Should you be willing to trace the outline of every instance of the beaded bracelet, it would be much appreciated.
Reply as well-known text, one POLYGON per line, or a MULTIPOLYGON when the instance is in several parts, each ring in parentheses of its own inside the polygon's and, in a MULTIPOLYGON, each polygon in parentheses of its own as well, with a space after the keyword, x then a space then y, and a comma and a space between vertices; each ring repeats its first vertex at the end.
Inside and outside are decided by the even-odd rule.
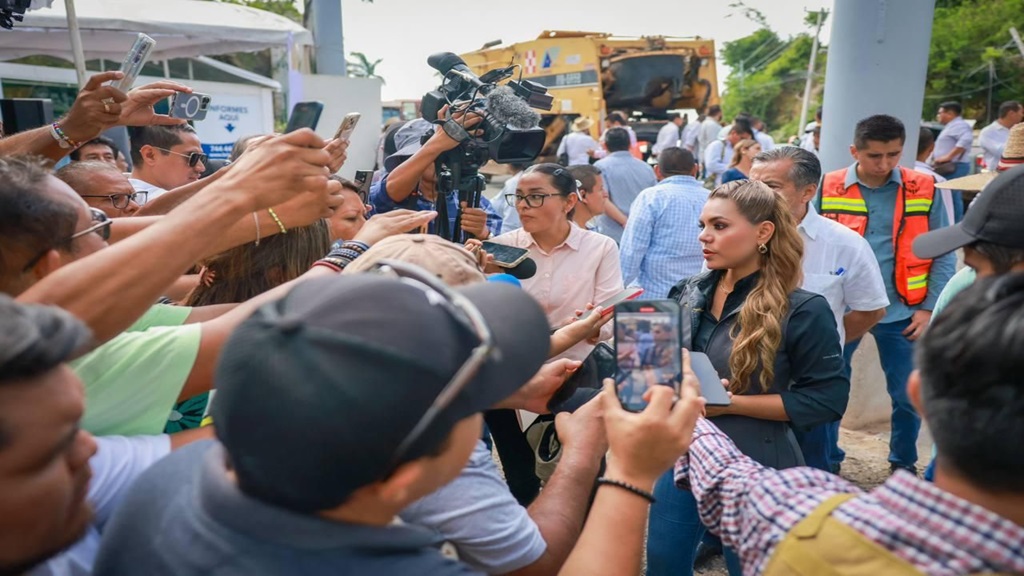
POLYGON ((273 209, 274 208, 268 208, 269 213, 275 222, 278 226, 282 234, 287 234, 287 229, 273 209))
POLYGON ((58 123, 55 122, 51 124, 51 135, 60 143, 62 143, 62 148, 68 148, 77 149, 82 145, 67 136, 58 123))
POLYGON ((647 500, 652 504, 656 502, 656 500, 653 494, 630 484, 616 480, 603 477, 597 479, 597 485, 605 485, 614 486, 628 491, 647 500))
POLYGON ((336 272, 340 273, 345 267, 360 256, 370 247, 367 244, 356 241, 346 241, 334 247, 325 257, 315 262, 312 266, 323 266, 331 269, 336 272))

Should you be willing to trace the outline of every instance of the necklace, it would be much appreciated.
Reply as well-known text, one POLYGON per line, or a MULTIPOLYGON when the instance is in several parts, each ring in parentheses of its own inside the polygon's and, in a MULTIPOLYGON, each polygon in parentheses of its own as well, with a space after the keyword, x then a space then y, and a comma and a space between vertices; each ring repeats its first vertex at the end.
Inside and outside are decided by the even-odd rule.
POLYGON ((722 291, 725 295, 729 295, 734 291, 735 287, 731 289, 726 289, 724 285, 725 284, 719 283, 718 285, 718 289, 722 291))

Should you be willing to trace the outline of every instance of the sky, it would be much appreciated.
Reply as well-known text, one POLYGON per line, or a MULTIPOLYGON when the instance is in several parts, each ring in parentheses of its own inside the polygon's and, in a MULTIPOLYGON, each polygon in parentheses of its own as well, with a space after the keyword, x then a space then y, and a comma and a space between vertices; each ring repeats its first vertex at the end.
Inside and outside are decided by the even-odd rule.
MULTIPOLYGON (((436 52, 463 53, 477 49, 487 42, 499 39, 506 45, 536 38, 543 30, 580 30, 610 33, 623 36, 659 35, 670 36, 698 36, 714 39, 719 50, 725 42, 751 34, 759 27, 729 5, 732 0, 644 0, 635 4, 643 9, 635 12, 629 8, 634 3, 588 0, 518 0, 514 2, 489 0, 375 0, 371 3, 360 0, 342 0, 345 52, 363 52, 370 60, 383 59, 376 71, 386 82, 382 88, 382 100, 417 99, 438 84, 434 72, 426 63, 427 56, 436 52)), ((831 9, 832 0, 747 0, 747 5, 762 10, 772 28, 783 37, 805 31, 804 16, 806 10, 831 9)), ((720 83, 724 82, 729 70, 719 62, 718 73, 720 83)), ((827 41, 829 30, 826 22, 821 39, 827 41)))

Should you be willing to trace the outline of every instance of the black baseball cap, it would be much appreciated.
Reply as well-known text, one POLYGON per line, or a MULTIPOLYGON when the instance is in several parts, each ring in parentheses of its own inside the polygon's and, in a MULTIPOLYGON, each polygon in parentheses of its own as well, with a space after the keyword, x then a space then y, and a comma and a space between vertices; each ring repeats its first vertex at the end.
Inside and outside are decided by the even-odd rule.
POLYGON ((1011 248, 1024 248, 1024 166, 1019 166, 1002 173, 988 184, 972 204, 960 223, 929 232, 916 238, 911 247, 918 258, 932 259, 978 241, 983 241, 1011 248))
POLYGON ((481 340, 467 325, 458 321, 444 300, 402 280, 372 273, 302 281, 283 299, 263 306, 236 329, 224 347, 216 374, 217 393, 212 410, 218 438, 224 446, 241 490, 250 496, 281 507, 305 513, 338 507, 357 489, 388 477, 396 465, 437 453, 458 421, 487 409, 514 393, 539 370, 549 351, 549 324, 539 305, 525 291, 509 285, 481 283, 456 290, 477 307, 492 335, 494 351, 477 374, 396 462, 396 451, 481 340))

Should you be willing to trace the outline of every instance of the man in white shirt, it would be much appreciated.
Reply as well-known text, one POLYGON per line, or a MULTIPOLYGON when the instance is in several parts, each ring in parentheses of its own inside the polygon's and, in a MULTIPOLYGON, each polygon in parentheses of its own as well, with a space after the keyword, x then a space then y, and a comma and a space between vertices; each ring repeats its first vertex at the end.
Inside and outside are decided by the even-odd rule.
POLYGON ((170 190, 197 181, 205 170, 206 155, 203 151, 201 143, 193 128, 187 124, 171 126, 154 126, 134 127, 129 130, 131 141, 131 154, 133 166, 130 181, 135 191, 147 193, 147 202, 151 201, 170 190))
MULTIPOLYGON (((868 241, 848 228, 819 215, 810 203, 816 192, 821 176, 820 161, 811 153, 795 146, 787 146, 759 154, 755 159, 749 177, 759 180, 786 196, 804 242, 803 271, 803 288, 825 296, 835 316, 841 343, 859 338, 884 317, 889 302, 879 266, 868 241)), ((839 423, 835 422, 798 434, 807 465, 830 471, 838 469, 844 455, 837 445, 839 423)))
POLYGON ((686 115, 683 129, 680 141, 680 147, 694 153, 697 148, 697 142, 704 118, 700 116, 692 123, 688 121, 688 115, 686 115))
POLYGON ((986 170, 995 171, 1012 127, 1024 119, 1024 108, 1019 101, 1008 101, 1001 104, 999 108, 999 118, 981 130, 979 137, 979 145, 984 151, 984 159, 986 170))
MULTIPOLYGON (((915 160, 914 170, 931 176, 935 179, 936 183, 945 182, 946 178, 938 174, 933 170, 932 166, 927 163, 927 159, 932 155, 934 148, 934 135, 930 128, 925 127, 921 127, 918 143, 917 159, 915 160)), ((952 191, 948 189, 943 189, 937 188, 937 193, 941 195, 943 204, 950 222, 953 222, 955 215, 953 210, 952 191)))
POLYGON ((752 117, 749 119, 754 130, 754 138, 761 146, 763 152, 771 151, 776 147, 774 139, 766 132, 766 125, 759 117, 752 117))
POLYGON ((709 177, 715 175, 715 186, 720 185, 722 175, 728 168, 733 156, 733 147, 742 140, 753 138, 753 131, 748 121, 738 118, 732 125, 725 138, 716 140, 710 143, 705 151, 704 161, 705 165, 705 175, 709 177))
POLYGON ((697 140, 697 147, 695 157, 702 163, 704 158, 704 153, 708 146, 717 139, 718 132, 721 128, 722 110, 719 105, 712 105, 708 110, 705 119, 701 122, 697 140))
POLYGON ((580 117, 572 122, 572 132, 563 138, 557 151, 558 157, 567 156, 568 165, 588 164, 590 159, 595 156, 596 151, 601 147, 591 135, 589 131, 593 125, 593 121, 587 117, 580 117))
MULTIPOLYGON (((968 175, 971 169, 969 154, 973 141, 973 132, 969 123, 961 117, 962 107, 958 102, 945 102, 940 104, 937 114, 937 120, 944 125, 936 140, 933 154, 932 165, 936 166, 940 164, 953 163, 954 167, 953 171, 946 174, 947 178, 953 179, 968 175)), ((953 191, 955 222, 959 222, 962 218, 964 211, 961 191, 953 191)))
POLYGON ((663 126, 659 131, 656 141, 652 148, 652 154, 656 157, 663 150, 670 147, 679 147, 680 133, 684 123, 682 116, 677 113, 670 113, 668 116, 668 123, 663 126))

